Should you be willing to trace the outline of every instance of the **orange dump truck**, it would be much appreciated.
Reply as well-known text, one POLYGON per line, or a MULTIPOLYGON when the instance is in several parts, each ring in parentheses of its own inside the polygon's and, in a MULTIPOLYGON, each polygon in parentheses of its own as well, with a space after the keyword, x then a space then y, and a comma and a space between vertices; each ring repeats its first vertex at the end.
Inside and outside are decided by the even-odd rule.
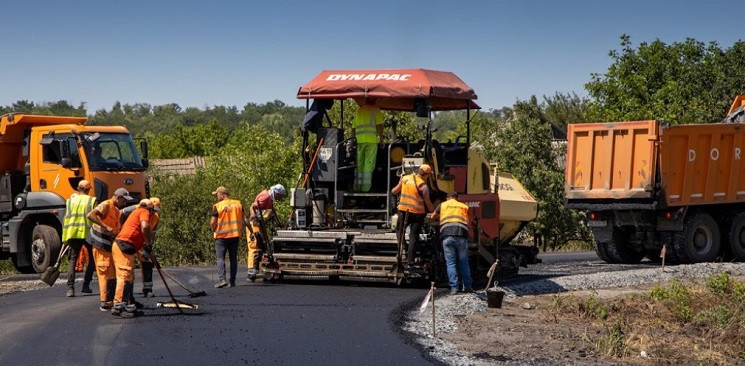
MULTIPOLYGON (((744 124, 730 122, 671 126, 658 121, 637 121, 601 123, 573 124, 568 126, 568 143, 565 188, 568 208, 580 209, 587 212, 587 223, 595 236, 595 248, 599 257, 608 263, 635 263, 646 257, 657 261, 664 245, 667 260, 678 263, 692 263, 713 261, 722 256, 745 262, 745 128, 744 124)), ((726 120, 735 121, 745 105, 745 96, 738 96, 732 106, 726 120)))
POLYGON ((70 117, 12 114, 0 116, 0 232, 2 239, 0 246, 0 259, 11 259, 17 270, 24 273, 42 272, 55 262, 61 246, 61 232, 65 211, 65 201, 75 192, 78 182, 85 179, 92 183, 92 193, 99 202, 109 198, 117 188, 125 187, 135 199, 148 197, 148 189, 144 171, 147 166, 147 147, 143 140, 140 149, 144 152, 142 158, 132 138, 126 128, 121 126, 86 126, 86 117, 70 117))

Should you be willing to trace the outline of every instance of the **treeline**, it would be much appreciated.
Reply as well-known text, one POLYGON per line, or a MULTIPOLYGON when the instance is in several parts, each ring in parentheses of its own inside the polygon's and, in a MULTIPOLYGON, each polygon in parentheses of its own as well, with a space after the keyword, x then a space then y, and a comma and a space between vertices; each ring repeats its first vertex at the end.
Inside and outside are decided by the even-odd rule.
MULTIPOLYGON (((739 41, 727 48, 690 39, 669 44, 656 40, 634 46, 628 36, 622 35, 619 49, 609 51, 611 64, 605 73, 589 75, 584 97, 574 93, 557 93, 551 96, 533 97, 503 108, 473 113, 472 142, 491 161, 498 162, 499 169, 513 173, 539 201, 539 216, 525 231, 531 236, 539 236, 552 248, 560 247, 572 239, 589 240, 590 235, 582 223, 583 217, 575 212, 564 209, 564 144, 553 139, 556 131, 565 130, 567 123, 660 119, 674 124, 716 122, 723 118, 734 96, 745 92, 745 43, 739 41)), ((12 112, 88 116, 93 124, 127 126, 134 135, 147 138, 152 158, 182 158, 196 155, 208 157, 208 165, 194 176, 166 177, 154 172, 153 194, 163 197, 164 212, 158 247, 172 254, 164 257, 170 263, 201 263, 214 261, 207 216, 213 197, 209 194, 217 185, 227 185, 247 206, 262 188, 279 182, 293 188, 301 169, 300 148, 298 128, 305 113, 305 107, 291 107, 280 101, 262 104, 248 103, 242 108, 221 106, 183 109, 176 104, 153 106, 146 104, 114 104, 110 110, 101 110, 89 114, 84 105, 74 106, 64 101, 37 104, 20 100, 11 106, 1 107, 3 113, 12 112)), ((437 138, 450 141, 465 135, 465 112, 438 112, 434 121, 437 138)), ((423 125, 427 122, 409 113, 386 113, 386 131, 396 124, 400 138, 416 140, 424 137, 423 125)), ((343 125, 348 128, 356 106, 352 101, 345 104, 343 125)), ((329 113, 333 121, 338 121, 341 112, 338 102, 329 113)), ((280 210, 287 217, 289 209, 285 203, 280 210)))

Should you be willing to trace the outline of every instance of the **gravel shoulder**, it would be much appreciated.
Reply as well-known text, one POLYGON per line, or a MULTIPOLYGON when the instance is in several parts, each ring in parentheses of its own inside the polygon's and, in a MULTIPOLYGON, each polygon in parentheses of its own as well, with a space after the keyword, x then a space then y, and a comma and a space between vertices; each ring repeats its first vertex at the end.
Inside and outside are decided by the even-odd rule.
POLYGON ((607 330, 603 325, 572 321, 563 318, 561 312, 554 304, 557 294, 564 296, 594 296, 598 298, 610 298, 649 290, 656 284, 664 284, 674 279, 685 281, 704 278, 725 272, 733 276, 745 276, 745 263, 703 263, 690 265, 668 266, 664 272, 658 267, 568 275, 500 285, 506 295, 500 309, 487 308, 486 296, 483 291, 470 294, 447 295, 444 290, 436 294, 436 337, 432 337, 432 308, 431 304, 421 314, 417 308, 409 312, 402 327, 428 355, 447 364, 458 365, 492 365, 496 364, 515 365, 583 365, 658 364, 659 361, 642 354, 634 355, 620 363, 597 353, 595 345, 598 335, 607 330))

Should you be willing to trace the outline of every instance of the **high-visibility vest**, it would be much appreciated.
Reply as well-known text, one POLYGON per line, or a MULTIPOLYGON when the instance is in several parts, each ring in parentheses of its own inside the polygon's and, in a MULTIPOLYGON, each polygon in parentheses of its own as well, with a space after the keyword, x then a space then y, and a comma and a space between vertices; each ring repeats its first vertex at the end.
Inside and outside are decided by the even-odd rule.
POLYGON ((121 210, 115 206, 114 199, 110 199, 104 202, 108 204, 107 215, 100 220, 108 227, 112 228, 112 232, 106 232, 97 224, 93 224, 90 231, 89 243, 101 249, 111 250, 111 246, 114 239, 121 229, 121 210))
POLYGON ((416 214, 423 214, 426 212, 423 198, 419 192, 418 186, 425 182, 415 173, 401 177, 401 181, 403 182, 401 190, 401 194, 398 207, 398 210, 403 211, 407 211, 416 214))
POLYGON ((241 202, 239 200, 225 199, 215 204, 215 207, 218 214, 217 221, 217 226, 214 234, 214 238, 231 238, 240 237, 243 230, 243 214, 241 202))
POLYGON ((70 239, 84 239, 90 229, 91 225, 90 221, 85 217, 95 206, 95 198, 84 194, 73 194, 66 202, 66 211, 64 221, 62 237, 62 241, 65 242, 70 239))
POLYGON ((358 143, 370 143, 374 144, 378 142, 377 135, 377 124, 383 124, 383 118, 380 109, 377 107, 369 105, 363 105, 358 110, 352 122, 352 126, 355 130, 355 136, 358 143))
POLYGON ((467 205, 460 202, 455 199, 448 199, 440 205, 440 231, 449 227, 456 226, 468 230, 468 211, 469 209, 467 205))

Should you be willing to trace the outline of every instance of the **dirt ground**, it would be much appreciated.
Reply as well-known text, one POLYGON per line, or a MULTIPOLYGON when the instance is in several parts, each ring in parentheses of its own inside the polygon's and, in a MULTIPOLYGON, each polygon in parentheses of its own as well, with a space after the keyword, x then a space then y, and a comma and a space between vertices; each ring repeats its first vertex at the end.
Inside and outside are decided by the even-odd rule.
MULTIPOLYGON (((562 311, 562 305, 557 305, 557 293, 537 296, 505 297, 501 308, 493 308, 453 317, 457 331, 440 334, 441 339, 453 343, 461 355, 467 355, 477 363, 513 365, 745 365, 741 357, 722 358, 719 352, 711 352, 711 358, 703 348, 716 346, 708 345, 706 340, 696 339, 692 332, 682 330, 657 329, 654 319, 650 319, 647 327, 640 330, 636 325, 633 334, 622 334, 623 338, 612 338, 614 334, 608 322, 588 320, 577 315, 575 311, 562 311), (610 355, 609 344, 620 339, 628 347, 624 355, 617 358, 610 355)), ((628 288, 562 293, 558 295, 577 304, 590 297, 602 300, 624 299, 620 303, 639 305, 640 300, 632 294, 649 293, 653 285, 640 285, 632 288, 628 288)), ((645 314, 631 313, 628 317, 644 317, 645 314)))
POLYGON ((603 328, 590 324, 579 324, 564 318, 555 310, 554 295, 543 295, 504 299, 501 308, 490 308, 485 312, 478 312, 454 319, 458 331, 441 335, 442 339, 455 343, 460 352, 488 363, 502 363, 507 364, 522 363, 548 365, 615 364, 609 361, 604 361, 596 351, 591 339, 593 335, 599 335, 603 328))

